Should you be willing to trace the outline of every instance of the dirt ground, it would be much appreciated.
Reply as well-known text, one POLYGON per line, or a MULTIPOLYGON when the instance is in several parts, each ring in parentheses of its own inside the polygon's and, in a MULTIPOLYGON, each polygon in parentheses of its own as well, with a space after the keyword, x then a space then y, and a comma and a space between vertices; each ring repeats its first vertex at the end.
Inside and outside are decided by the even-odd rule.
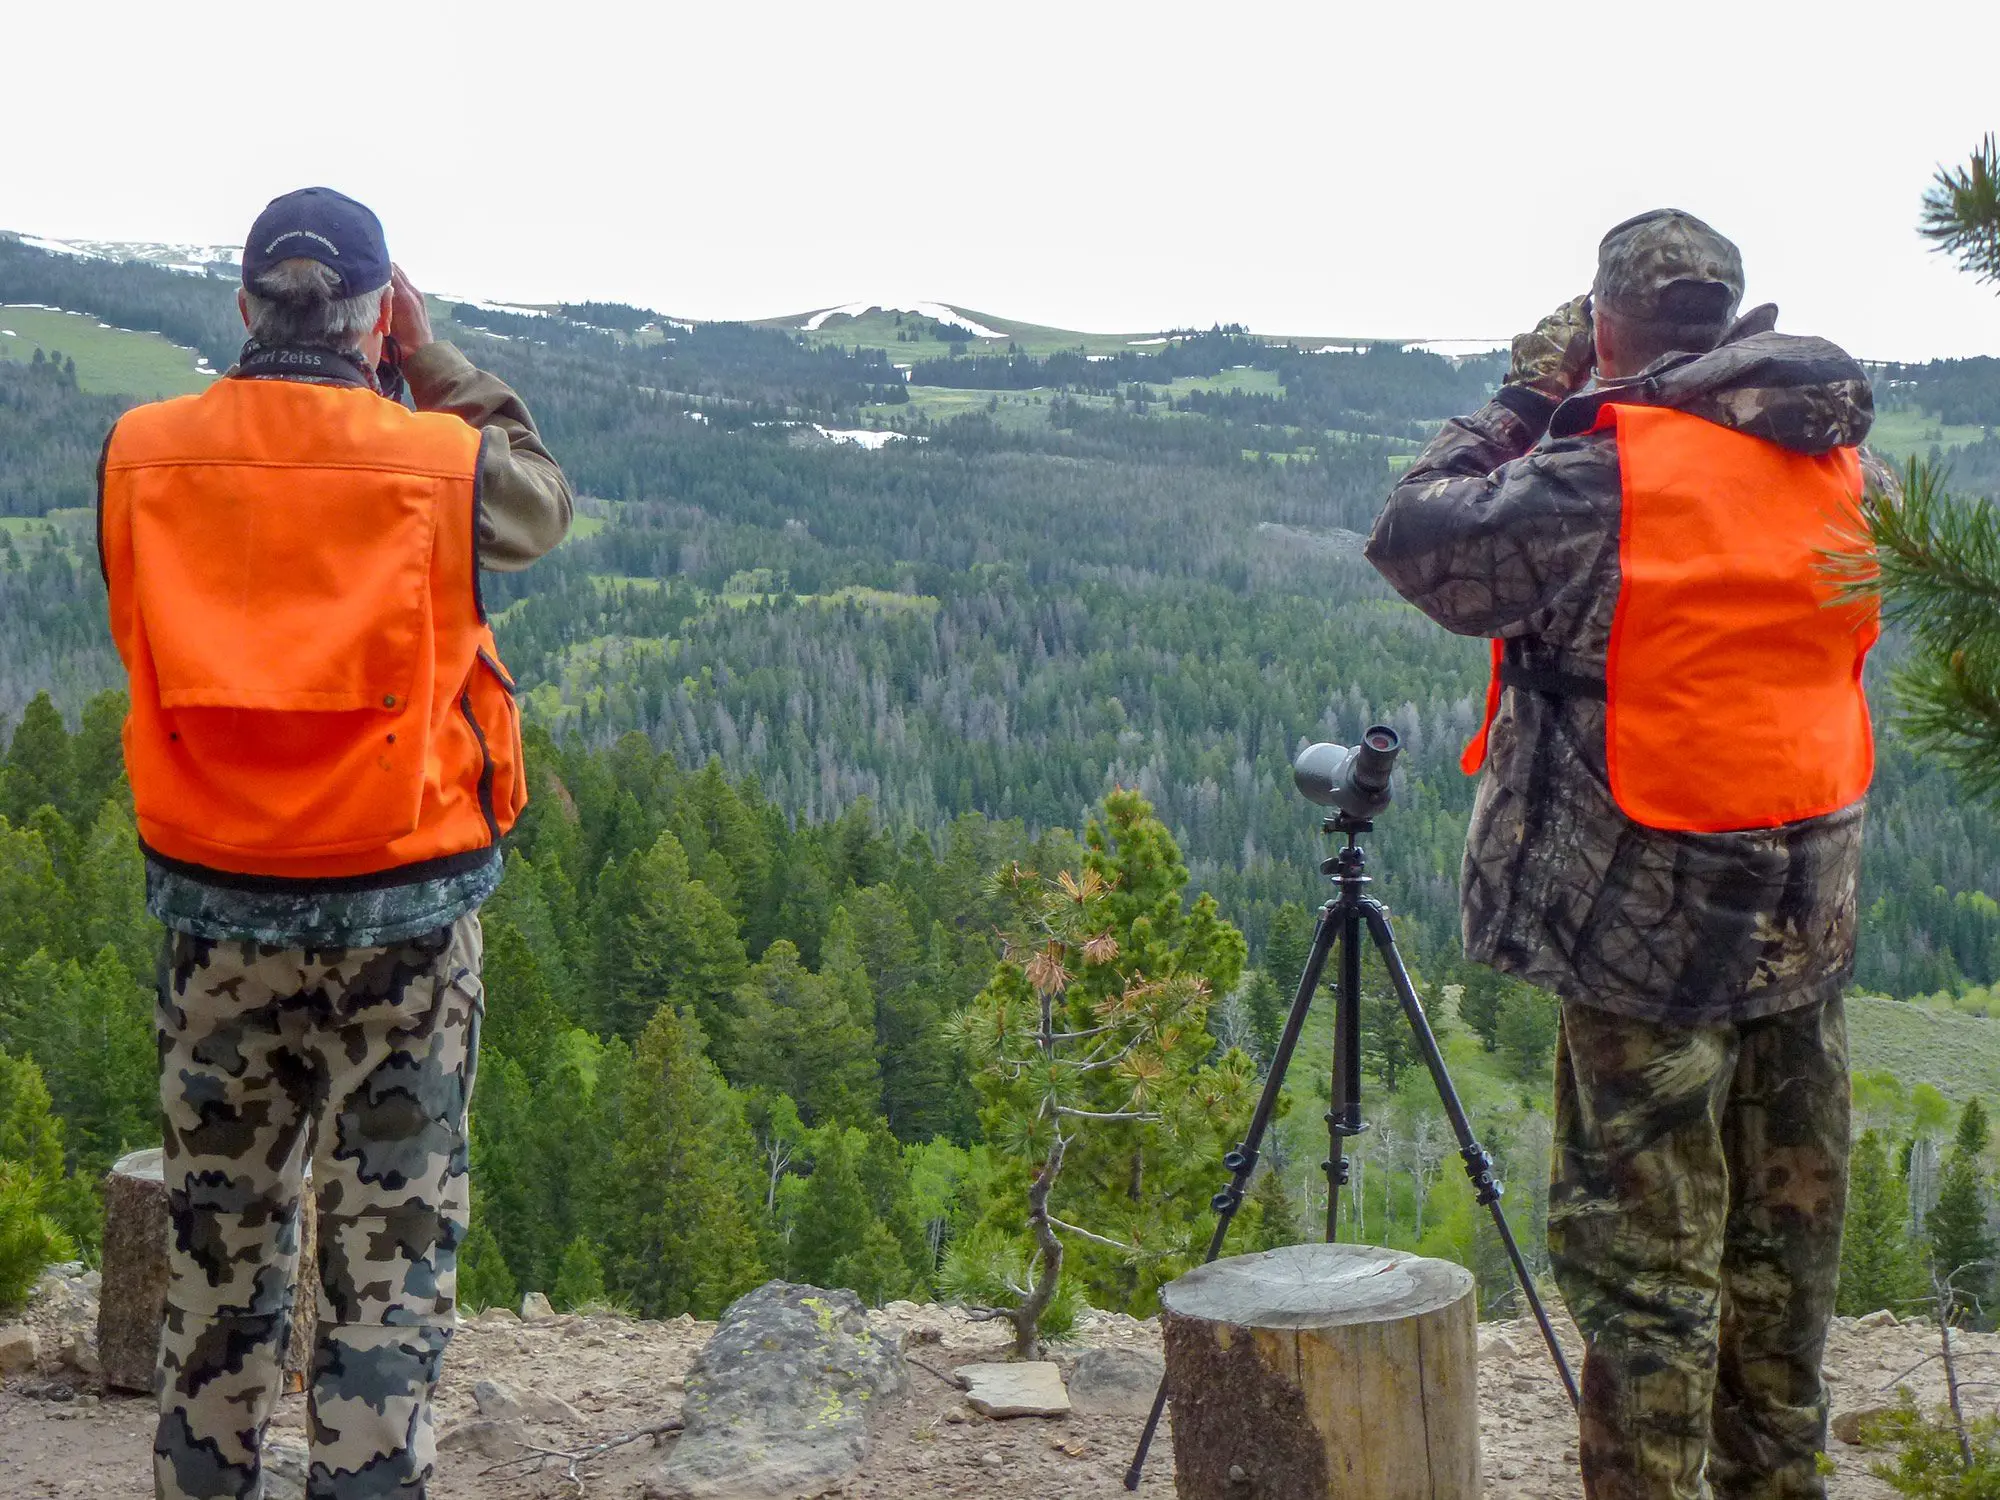
MULTIPOLYGON (((441 1458, 435 1500, 533 1500, 578 1494, 558 1463, 508 1463, 471 1445, 474 1383, 497 1379, 527 1396, 555 1396, 528 1425, 531 1439, 567 1452, 657 1423, 677 1412, 684 1374, 712 1328, 689 1320, 643 1323, 606 1315, 522 1323, 508 1312, 491 1312, 463 1326, 452 1346, 438 1400, 441 1458)), ((947 1378, 956 1365, 1005 1357, 1005 1336, 949 1310, 896 1304, 883 1315, 913 1331, 910 1394, 882 1411, 868 1464, 840 1493, 855 1500, 947 1495, 1005 1500, 1110 1500, 1119 1495, 1141 1419, 1081 1416, 995 1421, 974 1414, 947 1378)), ((150 1496, 151 1401, 129 1397, 97 1397, 61 1360, 65 1320, 72 1329, 82 1311, 73 1293, 66 1306, 30 1309, 44 1346, 44 1369, 0 1385, 0 1496, 143 1500, 150 1496)), ((1574 1421, 1531 1324, 1488 1324, 1482 1329, 1480 1382, 1487 1496, 1512 1500, 1578 1500, 1574 1421)), ((1884 1402, 1900 1376, 1927 1402, 1943 1396, 1936 1330, 1922 1324, 1867 1326, 1841 1319, 1828 1349, 1836 1414, 1884 1402)), ((662 1452, 647 1438, 582 1466, 583 1495, 601 1500, 640 1500, 662 1452)), ((1091 1345, 1158 1347, 1156 1327, 1117 1315, 1094 1315, 1053 1354, 1065 1365, 1091 1345)), ((1892 1491, 1866 1473, 1871 1455, 1834 1441, 1835 1500, 1892 1500, 1892 1491)), ((1139 1494, 1158 1500, 1173 1494, 1171 1438, 1164 1430, 1139 1494)), ((1963 1335, 1968 1378, 1993 1374, 2000 1336, 1963 1335)), ((304 1398, 284 1399, 275 1426, 296 1433, 303 1427, 304 1398)))

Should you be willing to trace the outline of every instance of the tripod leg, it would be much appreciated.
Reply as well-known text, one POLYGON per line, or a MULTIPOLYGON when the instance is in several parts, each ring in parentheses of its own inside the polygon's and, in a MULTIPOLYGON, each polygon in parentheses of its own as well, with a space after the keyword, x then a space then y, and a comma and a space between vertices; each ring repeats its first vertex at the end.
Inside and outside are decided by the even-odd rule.
POLYGON ((1325 1240, 1331 1244, 1338 1238, 1338 1210, 1340 1193, 1349 1181, 1349 1165, 1344 1150, 1344 1141, 1362 1132, 1360 1033, 1361 910, 1344 900, 1337 908, 1341 919, 1341 972, 1335 1012, 1334 1057, 1329 1092, 1329 1110, 1325 1117, 1329 1138, 1329 1155, 1323 1167, 1329 1181, 1325 1240))
MULTIPOLYGON (((1218 1219, 1203 1263, 1216 1260, 1260 1156, 1262 1140, 1276 1109, 1288 1069, 1335 938, 1335 906, 1330 902, 1320 913, 1309 955, 1253 1116, 1242 1143, 1224 1157, 1224 1165, 1233 1172, 1230 1183, 1211 1200, 1218 1219)), ((1126 1478, 1127 1490, 1136 1490, 1167 1399, 1166 1385, 1162 1380, 1126 1478)), ((1348 948, 1356 946, 1353 934, 1349 935, 1348 948)))
POLYGON ((1579 1390, 1501 1207, 1502 1187, 1493 1179, 1491 1158, 1477 1139, 1448 1072, 1442 1053, 1402 960, 1385 909, 1373 898, 1363 898, 1361 903, 1372 938, 1388 970, 1407 1019, 1455 1135, 1478 1202, 1489 1209, 1519 1285, 1560 1374, 1573 1408, 1579 1404, 1579 1390))

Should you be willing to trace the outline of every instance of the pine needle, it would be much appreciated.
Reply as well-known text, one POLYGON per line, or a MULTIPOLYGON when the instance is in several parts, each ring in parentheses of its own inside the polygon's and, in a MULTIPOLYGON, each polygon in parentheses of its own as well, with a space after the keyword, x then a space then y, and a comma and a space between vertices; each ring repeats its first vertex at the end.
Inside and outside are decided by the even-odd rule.
POLYGON ((1940 168, 1923 200, 1920 231, 1940 252, 1953 255, 1963 268, 1983 280, 2000 280, 2000 156, 1994 135, 1989 133, 1964 168, 1940 168))

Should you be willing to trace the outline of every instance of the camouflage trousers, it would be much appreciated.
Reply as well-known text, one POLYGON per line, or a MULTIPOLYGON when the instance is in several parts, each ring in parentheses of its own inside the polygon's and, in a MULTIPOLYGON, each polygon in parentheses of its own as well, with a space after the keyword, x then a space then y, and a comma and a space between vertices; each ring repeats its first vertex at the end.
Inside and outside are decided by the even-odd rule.
POLYGON ((297 1262, 300 1184, 309 1153, 319 1229, 319 1318, 309 1391, 308 1500, 422 1499, 435 1460, 430 1401, 455 1317, 456 1257, 468 1218, 466 1119, 483 1005, 479 919, 473 916, 395 947, 303 951, 169 934, 157 1017, 171 1238, 170 1277, 158 1375, 161 1411, 155 1446, 156 1493, 163 1500, 259 1500, 263 1493, 260 1446, 278 1394, 297 1262))
POLYGON ((1825 1443, 1828 1398, 1819 1367, 1836 1295, 1849 1137, 1849 1091, 1844 1009, 1832 987, 1809 1006, 1746 1022, 1684 1028, 1641 1022, 1566 1002, 1558 1057, 1549 1243, 1557 1281, 1586 1343, 1579 1452, 1586 1494, 1594 1500, 1823 1500, 1817 1458, 1825 1443))

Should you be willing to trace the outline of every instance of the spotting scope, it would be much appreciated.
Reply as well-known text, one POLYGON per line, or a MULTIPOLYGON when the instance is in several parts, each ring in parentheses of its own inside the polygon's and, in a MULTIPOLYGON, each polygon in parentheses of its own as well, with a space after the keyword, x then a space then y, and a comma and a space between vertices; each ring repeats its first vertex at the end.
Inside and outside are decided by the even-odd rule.
POLYGON ((1357 819, 1370 819, 1387 808, 1391 800, 1391 774, 1401 746, 1398 734, 1390 727, 1380 724, 1367 728, 1357 746, 1347 747, 1330 743, 1315 743, 1301 752, 1294 762, 1294 777, 1298 790, 1309 800, 1357 819))

